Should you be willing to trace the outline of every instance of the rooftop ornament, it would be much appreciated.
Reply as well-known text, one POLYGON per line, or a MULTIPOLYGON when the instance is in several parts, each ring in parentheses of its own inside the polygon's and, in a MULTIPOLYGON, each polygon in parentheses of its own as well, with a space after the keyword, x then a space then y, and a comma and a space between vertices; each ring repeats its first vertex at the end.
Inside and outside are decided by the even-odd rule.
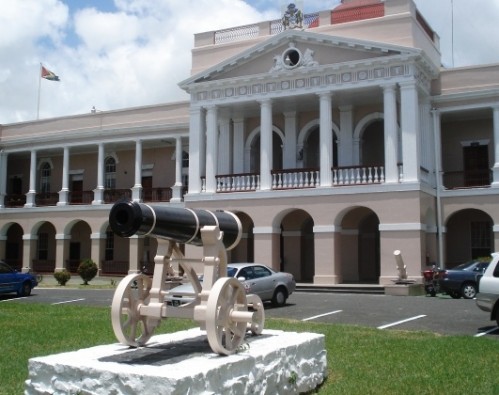
POLYGON ((285 30, 298 28, 301 29, 303 28, 303 14, 299 7, 298 9, 294 3, 290 3, 287 7, 282 18, 282 23, 285 30))

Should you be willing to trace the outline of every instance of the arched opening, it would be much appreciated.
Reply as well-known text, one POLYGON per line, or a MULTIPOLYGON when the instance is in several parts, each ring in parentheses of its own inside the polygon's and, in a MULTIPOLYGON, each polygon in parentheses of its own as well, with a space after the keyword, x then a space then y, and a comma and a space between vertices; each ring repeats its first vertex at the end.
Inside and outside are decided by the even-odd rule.
MULTIPOLYGON (((320 167, 320 129, 319 125, 315 125, 308 133, 304 141, 303 146, 303 160, 304 168, 308 168, 317 169, 320 167)), ((330 132, 333 133, 333 167, 338 167, 338 147, 337 140, 334 134, 334 130, 330 132)))
POLYGON ((68 260, 64 266, 72 273, 76 273, 79 265, 83 259, 91 259, 91 238, 90 240, 91 231, 90 227, 85 221, 77 221, 71 229, 70 235, 68 260))
POLYGON ((364 166, 384 166, 384 121, 381 119, 377 119, 370 123, 364 130, 362 135, 361 154, 361 164, 364 166))
MULTIPOLYGON (((283 142, 280 135, 273 131, 272 138, 272 170, 281 170, 283 167, 283 142)), ((251 143, 250 154, 250 173, 260 173, 260 133, 253 138, 251 143)))
POLYGON ((378 216, 370 209, 363 207, 359 207, 351 210, 344 216, 341 225, 341 272, 344 283, 379 283, 380 269, 380 243, 379 220, 378 216))
POLYGON ((312 282, 315 274, 315 257, 313 228, 314 224, 310 215, 306 212, 302 210, 293 210, 285 215, 281 222, 280 263, 280 270, 293 274, 297 282, 312 282))
POLYGON ((6 263, 10 265, 13 268, 19 271, 22 269, 23 255, 23 242, 22 238, 23 234, 23 228, 18 224, 12 224, 8 229, 6 235, 5 254, 4 258, 6 263))
POLYGON ((491 217, 486 213, 477 209, 464 209, 452 214, 447 221, 446 228, 446 240, 445 244, 446 252, 446 267, 450 268, 472 259, 487 256, 494 250, 493 221, 491 217))
POLYGON ((36 248, 33 260, 33 270, 38 273, 53 273, 55 269, 56 247, 56 242, 55 238, 56 232, 54 226, 48 222, 44 222, 38 229, 36 236, 37 236, 36 248))

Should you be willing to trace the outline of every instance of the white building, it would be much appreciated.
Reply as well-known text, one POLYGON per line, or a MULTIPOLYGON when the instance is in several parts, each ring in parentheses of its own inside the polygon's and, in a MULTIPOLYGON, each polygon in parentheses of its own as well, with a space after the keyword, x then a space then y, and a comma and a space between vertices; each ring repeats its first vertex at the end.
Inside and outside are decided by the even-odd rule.
POLYGON ((337 8, 303 16, 302 27, 285 29, 281 20, 195 35, 192 77, 179 83, 190 95, 190 101, 6 125, 0 126, 1 165, 0 172, 0 257, 20 268, 48 273, 66 267, 73 271, 80 260, 89 257, 100 264, 101 275, 126 274, 152 262, 157 242, 148 238, 119 239, 110 232, 107 218, 112 203, 122 195, 141 201, 197 208, 234 210, 244 225, 244 238, 230 254, 231 261, 257 261, 293 273, 298 281, 320 284, 363 283, 390 284, 397 276, 393 250, 401 250, 410 278, 421 280, 421 271, 431 262, 449 265, 488 254, 499 246, 499 65, 446 69, 440 65, 439 39, 410 0, 346 0, 337 8))

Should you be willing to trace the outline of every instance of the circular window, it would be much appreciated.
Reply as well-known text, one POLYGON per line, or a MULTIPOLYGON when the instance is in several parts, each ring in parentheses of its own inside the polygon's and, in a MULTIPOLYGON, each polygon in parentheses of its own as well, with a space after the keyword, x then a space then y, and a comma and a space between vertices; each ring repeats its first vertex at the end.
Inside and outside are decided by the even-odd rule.
POLYGON ((284 52, 282 56, 284 67, 290 69, 299 66, 299 65, 301 61, 301 54, 299 50, 295 48, 289 48, 284 52))

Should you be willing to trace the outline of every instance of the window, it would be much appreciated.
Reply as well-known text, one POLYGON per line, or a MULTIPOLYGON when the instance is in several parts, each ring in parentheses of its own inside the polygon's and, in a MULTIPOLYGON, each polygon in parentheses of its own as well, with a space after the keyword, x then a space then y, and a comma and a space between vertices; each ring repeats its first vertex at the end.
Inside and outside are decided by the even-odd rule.
POLYGON ((108 230, 107 232, 106 230, 106 235, 105 256, 105 260, 108 261, 112 261, 114 258, 114 234, 112 230, 108 230))
POLYGON ((490 185, 490 175, 488 151, 488 146, 477 143, 473 143, 469 146, 463 147, 464 172, 465 184, 466 187, 490 185))
POLYGON ((491 251, 492 241, 492 228, 491 223, 487 221, 481 222, 471 222, 470 227, 471 225, 470 233, 471 231, 471 254, 473 259, 490 255, 491 251))
POLYGON ((108 157, 105 161, 105 189, 115 189, 116 187, 116 160, 112 157, 108 157))
POLYGON ((45 162, 41 165, 40 170, 40 188, 39 188, 41 193, 49 193, 50 191, 51 168, 50 164, 46 162, 45 162))
POLYGON ((41 260, 47 260, 48 258, 48 234, 46 233, 40 233, 38 236, 38 259, 41 260))
POLYGON ((255 278, 259 278, 266 277, 271 275, 271 272, 266 268, 262 266, 255 266, 254 265, 253 270, 254 268, 255 278))

